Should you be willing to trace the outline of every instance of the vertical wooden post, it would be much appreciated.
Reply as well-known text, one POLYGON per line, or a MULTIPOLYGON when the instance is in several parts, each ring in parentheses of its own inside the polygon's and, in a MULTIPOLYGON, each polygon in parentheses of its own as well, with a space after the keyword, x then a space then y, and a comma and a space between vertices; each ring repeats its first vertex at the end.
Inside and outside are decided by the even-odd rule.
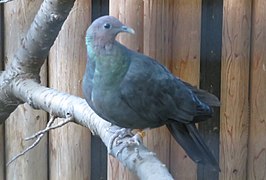
MULTIPOLYGON (((144 1, 144 54, 148 55, 156 59, 165 65, 169 68, 172 62, 172 27, 173 19, 174 4, 174 0, 167 0, 163 1, 159 0, 151 0, 149 1, 144 1)), ((169 156, 170 148, 170 139, 171 135, 166 127, 162 127, 148 131, 144 141, 148 148, 156 153, 161 161, 166 164, 168 168, 170 164, 170 154, 169 156)))
MULTIPOLYGON (((44 111, 38 111, 31 109, 29 105, 25 104, 19 106, 10 116, 5 125, 5 143, 6 161, 8 161, 31 144, 33 142, 25 142, 24 138, 32 135, 39 130, 45 127, 47 115, 44 111)), ((27 31, 42 1, 40 0, 35 1, 23 0, 21 1, 15 1, 5 4, 4 8, 5 8, 4 14, 5 20, 5 55, 8 63, 9 63, 22 39, 27 31)), ((48 178, 47 161, 47 139, 43 138, 39 145, 29 152, 15 161, 6 168, 6 179, 19 179, 23 180, 34 179, 46 180, 48 178)), ((45 69, 41 75, 42 83, 46 84, 46 72, 45 69)))
MULTIPOLYGON (((81 84, 86 62, 85 32, 91 20, 91 1, 85 0, 78 0, 75 4, 59 35, 49 54, 49 83, 50 87, 73 94, 73 95, 82 96, 81 89, 81 84)), ((51 180, 58 179, 70 180, 75 179, 90 179, 90 131, 87 129, 72 123, 49 133, 49 157, 50 165, 49 170, 50 174, 49 177, 51 180)))
MULTIPOLYGON (((174 74, 178 76, 182 79, 192 84, 192 85, 199 86, 200 64, 200 38, 201 30, 200 32, 201 22, 201 0, 194 0, 190 1, 182 0, 175 0, 173 6, 174 10, 173 21, 173 33, 172 40, 173 38, 172 53, 173 60, 172 64, 171 69, 174 74)), ((175 179, 196 179, 197 177, 196 164, 188 157, 183 149, 178 145, 173 137, 171 137, 170 170, 175 179)))
POLYGON ((223 43, 222 51, 221 86, 221 111, 220 115, 221 119, 221 129, 220 162, 221 169, 220 178, 222 180, 226 180, 230 179, 235 180, 241 180, 246 179, 247 174, 246 164, 247 166, 247 145, 248 137, 249 115, 249 70, 250 56, 251 8, 251 0, 242 0, 238 1, 224 0, 223 35, 222 41, 223 43))
POLYGON ((265 125, 266 117, 266 94, 265 96, 266 85, 266 24, 265 20, 266 16, 266 10, 265 12, 266 5, 265 1, 261 0, 254 0, 253 3, 252 25, 251 48, 251 74, 250 79, 251 83, 250 90, 250 101, 251 105, 250 112, 251 113, 250 120, 250 133, 248 150, 248 166, 247 171, 249 180, 262 179, 266 179, 265 168, 266 170, 266 137, 265 139, 266 131, 266 123, 265 125))
MULTIPOLYGON (((116 0, 110 0, 110 15, 117 17, 119 19, 125 24, 131 27, 135 30, 136 34, 134 35, 124 34, 120 34, 118 38, 117 39, 123 44, 131 49, 135 50, 136 51, 143 52, 143 17, 144 5, 143 0, 134 0, 130 1, 116 0)), ((108 179, 113 180, 111 179, 122 180, 130 180, 137 179, 133 174, 129 172, 126 168, 115 159, 110 156, 108 158, 108 179)))
POLYGON ((174 0, 167 0, 163 1, 159 0, 150 0, 148 1, 144 1, 144 53, 156 59, 162 63, 169 68, 171 67, 171 63, 172 55, 171 53, 172 49, 172 24, 173 10, 174 0))

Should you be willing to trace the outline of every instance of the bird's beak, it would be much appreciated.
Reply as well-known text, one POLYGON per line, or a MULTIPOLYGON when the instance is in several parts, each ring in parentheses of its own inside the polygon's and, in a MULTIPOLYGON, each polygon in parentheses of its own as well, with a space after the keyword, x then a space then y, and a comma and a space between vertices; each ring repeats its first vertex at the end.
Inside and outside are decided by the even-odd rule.
POLYGON ((122 26, 121 29, 122 32, 126 32, 131 34, 135 34, 135 33, 134 29, 131 28, 127 26, 122 26))

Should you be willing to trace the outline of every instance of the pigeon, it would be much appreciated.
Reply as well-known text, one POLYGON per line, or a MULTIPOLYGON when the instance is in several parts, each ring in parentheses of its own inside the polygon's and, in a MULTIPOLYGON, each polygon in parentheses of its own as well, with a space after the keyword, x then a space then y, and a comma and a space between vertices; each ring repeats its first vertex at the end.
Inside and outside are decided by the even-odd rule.
POLYGON ((174 138, 182 147, 193 161, 197 163, 209 166, 213 170, 220 171, 219 164, 199 133, 194 123, 207 120, 212 117, 213 113, 212 106, 219 106, 219 101, 217 97, 203 90, 198 89, 175 76, 164 66, 152 58, 129 49, 123 45, 116 41, 116 36, 122 32, 133 34, 135 33, 133 29, 125 25, 116 18, 112 16, 102 16, 94 21, 87 30, 86 35, 87 60, 86 69, 83 77, 82 86, 83 95, 89 106, 101 117, 107 121, 122 128, 133 129, 144 129, 155 128, 166 125, 174 138))

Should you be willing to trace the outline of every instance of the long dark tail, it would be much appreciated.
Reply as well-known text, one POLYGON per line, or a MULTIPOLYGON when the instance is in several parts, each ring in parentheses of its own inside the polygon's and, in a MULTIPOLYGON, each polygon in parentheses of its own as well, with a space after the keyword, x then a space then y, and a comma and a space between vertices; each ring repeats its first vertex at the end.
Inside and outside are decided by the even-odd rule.
POLYGON ((215 158, 203 140, 198 131, 195 125, 196 124, 185 124, 177 122, 173 122, 169 124, 166 125, 171 133, 175 139, 182 147, 186 152, 188 155, 194 162, 199 163, 205 165, 209 165, 213 170, 220 171, 219 165, 215 158))

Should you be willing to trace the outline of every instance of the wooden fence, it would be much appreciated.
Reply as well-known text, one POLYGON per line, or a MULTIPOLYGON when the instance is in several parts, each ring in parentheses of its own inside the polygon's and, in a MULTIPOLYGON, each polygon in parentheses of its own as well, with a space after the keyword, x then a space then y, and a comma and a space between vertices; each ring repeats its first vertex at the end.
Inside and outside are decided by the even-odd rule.
MULTIPOLYGON (((155 58, 169 68, 175 75, 192 84, 207 90, 219 96, 222 104, 220 109, 215 109, 215 114, 213 118, 206 122, 199 124, 200 131, 220 163, 221 173, 212 172, 201 166, 196 166, 176 143, 165 127, 149 130, 144 140, 147 147, 156 153, 160 160, 164 162, 175 179, 234 180, 266 180, 266 95, 266 2, 262 0, 157 0, 78 0, 72 10, 51 50, 41 74, 42 83, 62 91, 81 96, 81 82, 86 60, 86 55, 84 39, 86 29, 92 20, 109 12, 126 24, 134 28, 136 32, 136 36, 119 35, 118 40, 129 47, 155 58)), ((6 167, 5 162, 29 145, 23 139, 44 127, 48 117, 45 112, 33 110, 26 104, 20 106, 0 128, 0 179, 50 180, 57 179, 102 179, 129 180, 137 178, 114 159, 106 155, 106 149, 96 137, 91 137, 88 129, 72 124, 53 131, 33 150, 6 167)), ((11 56, 17 48, 29 27, 42 1, 14 0, 0 8, 1 23, 0 28, 1 39, 0 48, 1 68, 3 64, 8 64, 11 56)))

